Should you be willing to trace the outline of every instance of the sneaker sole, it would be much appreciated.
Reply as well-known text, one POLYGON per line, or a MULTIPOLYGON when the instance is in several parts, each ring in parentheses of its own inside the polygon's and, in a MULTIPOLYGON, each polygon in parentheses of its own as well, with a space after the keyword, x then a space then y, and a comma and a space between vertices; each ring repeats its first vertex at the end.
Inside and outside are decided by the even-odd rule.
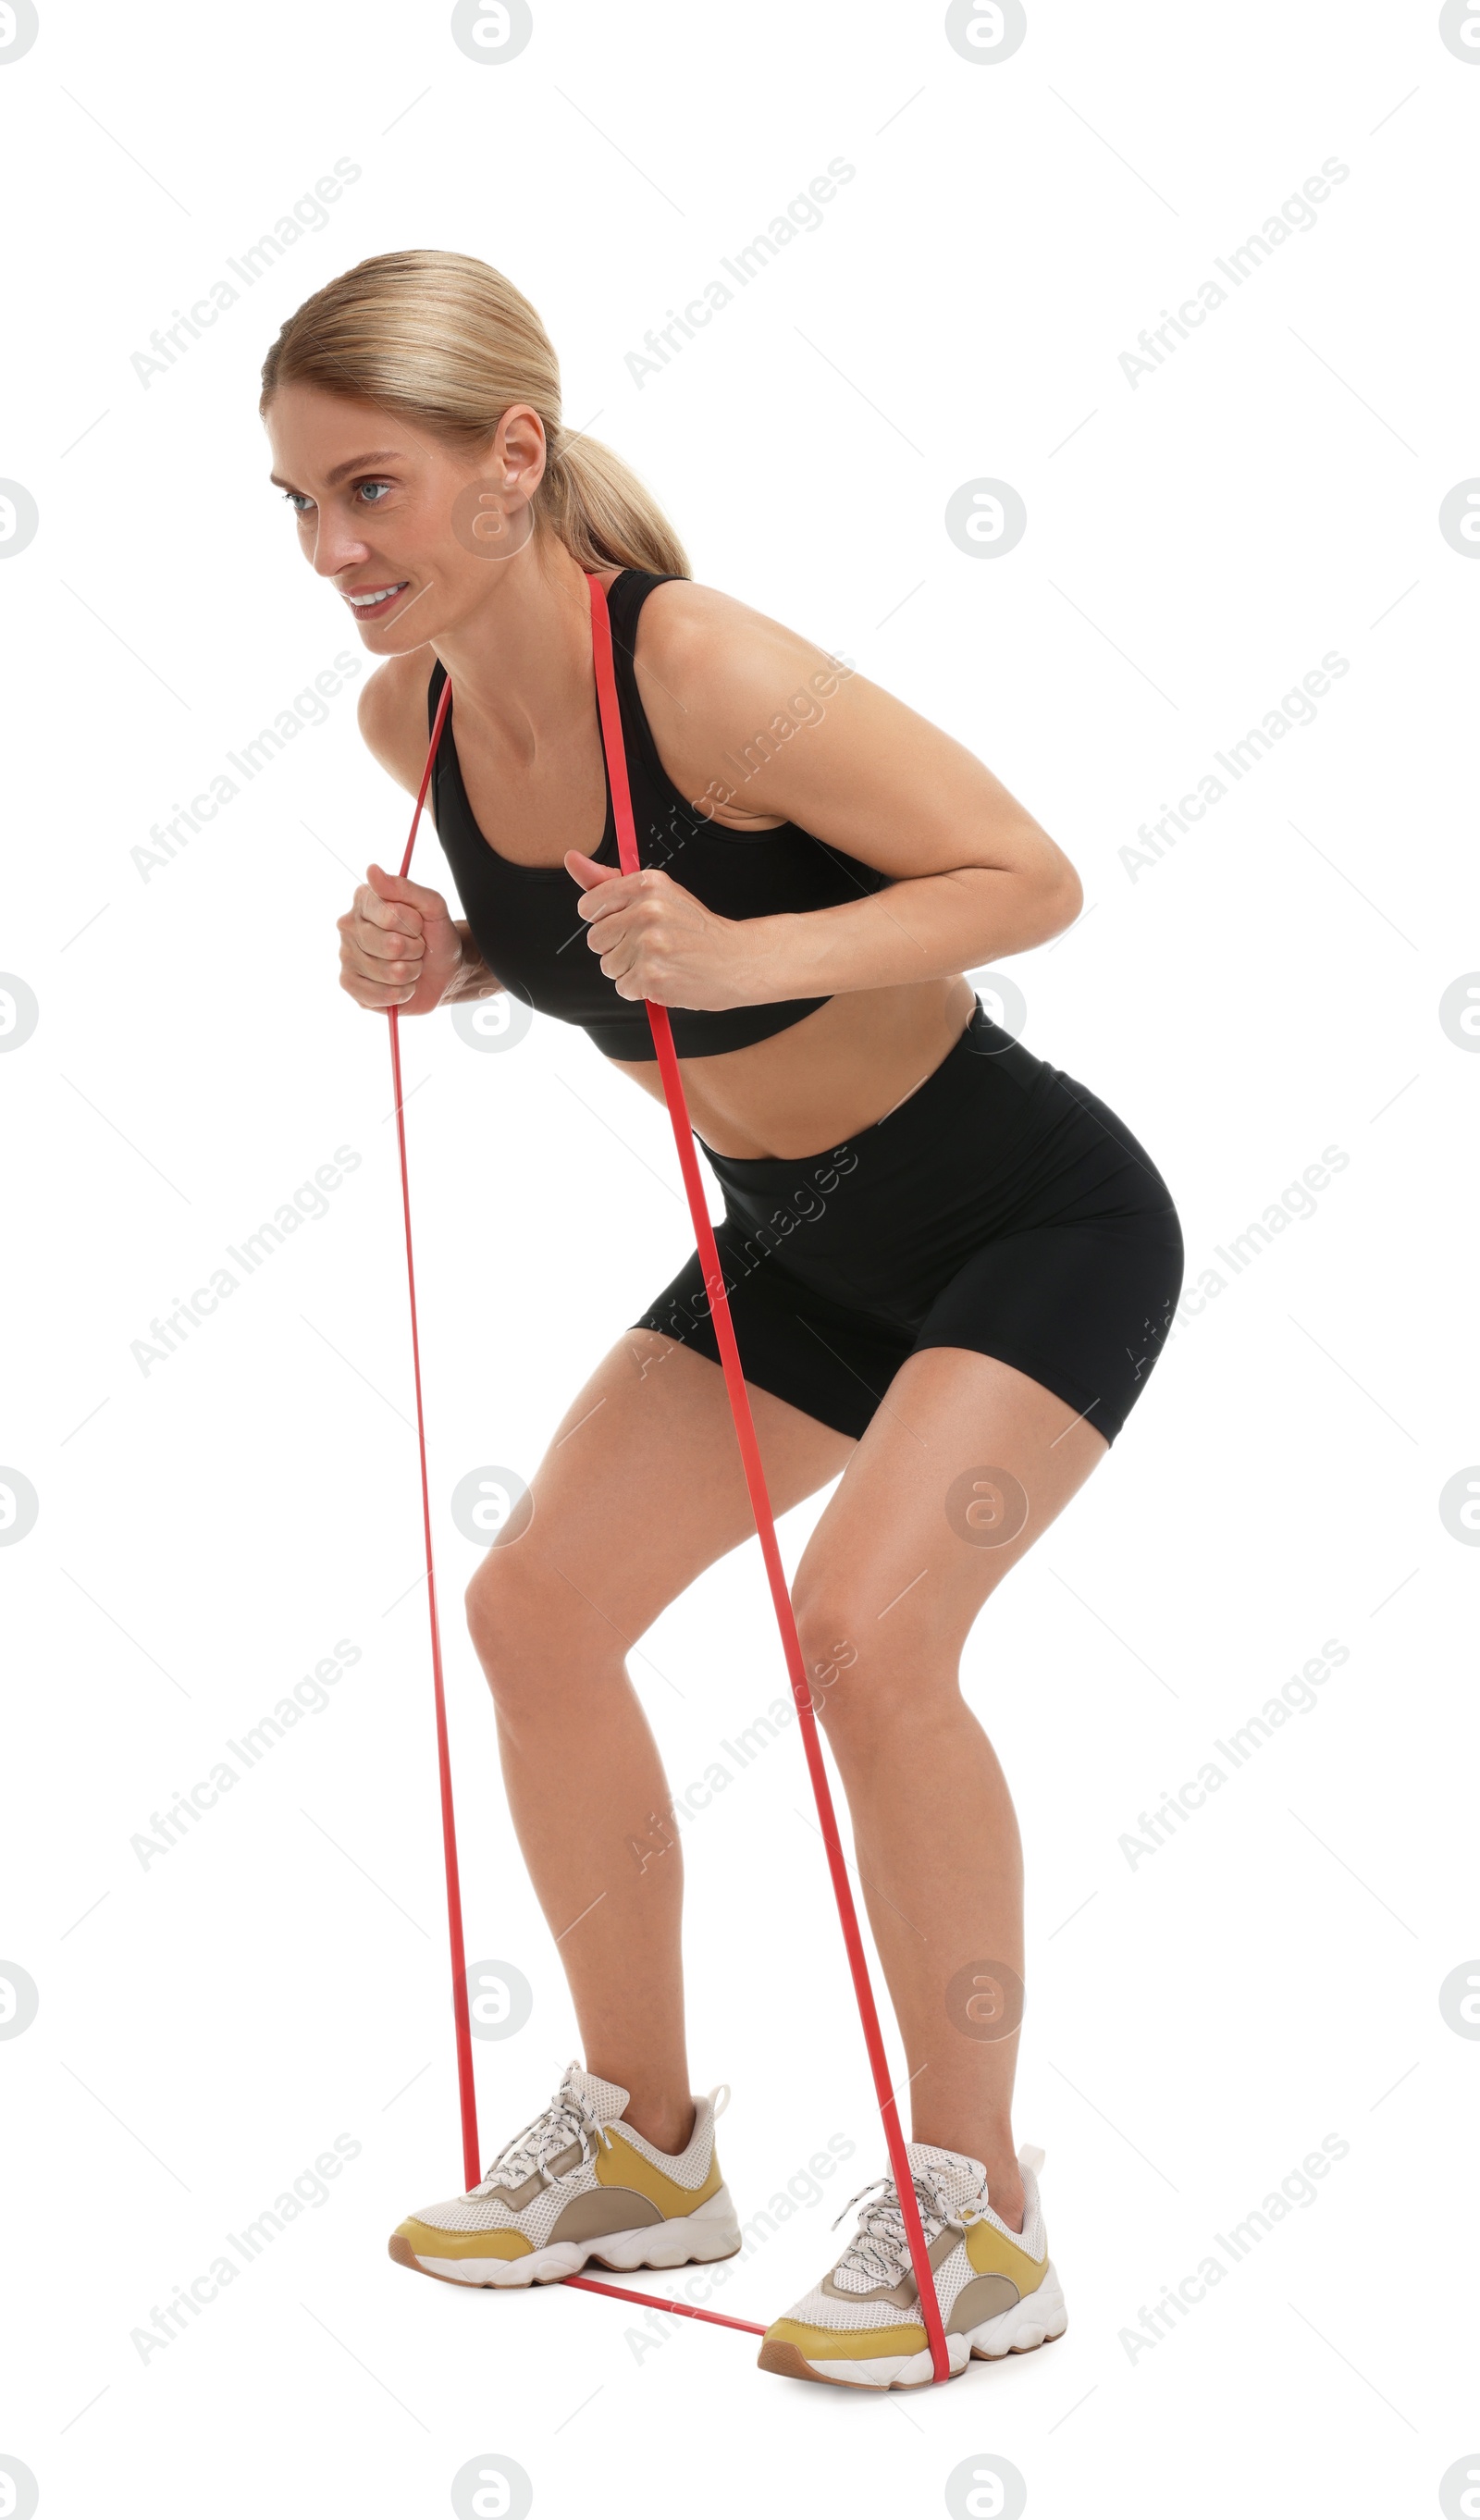
POLYGON ((398 2232, 390 2236, 387 2253, 395 2263, 438 2279, 475 2288, 517 2289, 565 2279, 593 2262, 612 2272, 669 2270, 692 2264, 717 2263, 740 2254, 741 2234, 728 2188, 722 2185, 694 2216, 602 2236, 588 2244, 557 2243, 516 2259, 419 2256, 398 2232))
POLYGON ((968 2332, 971 2356, 985 2360, 1004 2359, 1008 2354, 1029 2352, 1063 2335, 1067 2324, 1067 2313, 1059 2280, 1051 2261, 1046 2267, 1043 2280, 1033 2293, 1023 2297, 1012 2308, 968 2332))
MULTIPOLYGON (((963 2375, 972 2359, 996 2360, 1035 2351, 1064 2334, 1068 2318, 1058 2279, 1051 2262, 1040 2286, 1007 2311, 971 2330, 947 2335, 951 2380, 963 2375)), ((793 2342, 765 2340, 756 2359, 759 2368, 781 2375, 875 2393, 891 2388, 908 2389, 934 2386, 933 2363, 928 2350, 912 2356, 884 2358, 872 2362, 844 2359, 808 2361, 793 2342)))

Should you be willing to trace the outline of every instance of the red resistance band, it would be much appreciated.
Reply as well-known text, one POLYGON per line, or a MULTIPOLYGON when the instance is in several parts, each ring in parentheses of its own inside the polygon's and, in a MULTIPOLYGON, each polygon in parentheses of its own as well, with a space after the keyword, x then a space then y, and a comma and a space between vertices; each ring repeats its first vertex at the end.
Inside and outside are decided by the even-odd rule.
MULTIPOLYGON (((645 1000, 719 1345, 726 1386, 787 1669, 828 1862, 937 2382, 950 2378, 949 2358, 929 2259, 825 1765, 789 1593, 785 1583, 765 1478, 666 1007, 645 1000)), ((388 1013, 403 1196, 442 1821, 466 2184, 471 2190, 481 2180, 455 1822, 435 1583, 415 1283, 397 1008, 388 1013)), ((611 632, 605 593, 597 575, 588 573, 595 669, 602 735, 616 822, 621 873, 641 872, 612 660, 611 632)), ((571 2275, 565 2283, 761 2334, 765 2328, 669 2300, 571 2275)), ((400 872, 406 878, 452 693, 450 678, 444 683, 400 872)))

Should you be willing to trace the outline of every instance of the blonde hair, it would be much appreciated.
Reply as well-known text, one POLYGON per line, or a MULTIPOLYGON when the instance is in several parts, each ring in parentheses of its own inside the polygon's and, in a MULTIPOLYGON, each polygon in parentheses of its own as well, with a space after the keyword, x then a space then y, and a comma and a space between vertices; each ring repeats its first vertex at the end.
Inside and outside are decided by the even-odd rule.
POLYGON ((369 257, 319 290, 285 322, 262 366, 261 414, 280 386, 297 381, 402 415, 456 451, 472 455, 491 438, 503 412, 516 402, 531 405, 544 424, 548 461, 534 502, 536 523, 552 532, 584 569, 631 566, 688 578, 692 573, 687 554, 660 508, 628 466, 606 446, 581 432, 562 429, 559 361, 537 311, 507 278, 478 259, 452 251, 415 249, 369 257))

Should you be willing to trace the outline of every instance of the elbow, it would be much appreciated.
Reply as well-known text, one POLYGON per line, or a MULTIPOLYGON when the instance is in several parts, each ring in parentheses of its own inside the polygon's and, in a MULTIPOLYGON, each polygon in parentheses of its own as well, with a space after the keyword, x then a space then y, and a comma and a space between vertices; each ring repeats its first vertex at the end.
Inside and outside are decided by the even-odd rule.
POLYGON ((1018 862, 1020 916, 1033 931, 1024 941, 1030 946, 1045 945, 1074 925, 1084 910, 1084 887, 1072 861, 1040 825, 1032 825, 1031 845, 1021 852, 1018 862))
POLYGON ((1062 934, 1077 922, 1084 908, 1084 889, 1077 872, 1070 861, 1059 853, 1056 864, 1045 881, 1040 894, 1040 920, 1035 943, 1044 944, 1062 934))
MULTIPOLYGON (((1023 952, 1048 943, 1077 922, 1084 907, 1084 888, 1071 861, 1040 832, 1036 862, 1020 864, 1015 868, 982 865, 969 871, 980 888, 981 914, 991 942, 973 941, 971 949, 974 962, 994 952, 1023 952)), ((972 906, 974 930, 977 897, 973 889, 972 906)))
POLYGON ((1061 879, 1054 894, 1054 923, 1050 933, 1055 935, 1061 933, 1077 922, 1084 908, 1084 887, 1076 870, 1065 858, 1061 879))

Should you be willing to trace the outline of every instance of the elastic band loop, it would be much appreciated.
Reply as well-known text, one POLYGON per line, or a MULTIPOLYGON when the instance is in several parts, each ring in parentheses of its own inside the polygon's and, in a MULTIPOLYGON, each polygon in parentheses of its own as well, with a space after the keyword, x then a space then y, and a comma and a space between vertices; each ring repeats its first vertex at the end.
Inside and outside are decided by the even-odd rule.
MULTIPOLYGON (((717 1248, 709 1217, 666 1006, 645 1001, 711 1309, 737 1438, 787 1668, 832 1886, 937 2383, 950 2377, 949 2351, 833 1807, 717 1248)), ((396 1010, 389 1013, 405 1218, 445 1856, 465 2159, 470 2188, 478 2182, 478 2153, 452 1791, 435 1597, 396 1010)), ((602 736, 616 821, 620 869, 625 875, 641 872, 614 673, 607 601, 598 575, 588 572, 595 675, 602 736)), ((406 878, 451 696, 450 677, 441 696, 400 875, 406 878)), ((573 2276, 568 2283, 672 2308, 679 2306, 573 2276)))

